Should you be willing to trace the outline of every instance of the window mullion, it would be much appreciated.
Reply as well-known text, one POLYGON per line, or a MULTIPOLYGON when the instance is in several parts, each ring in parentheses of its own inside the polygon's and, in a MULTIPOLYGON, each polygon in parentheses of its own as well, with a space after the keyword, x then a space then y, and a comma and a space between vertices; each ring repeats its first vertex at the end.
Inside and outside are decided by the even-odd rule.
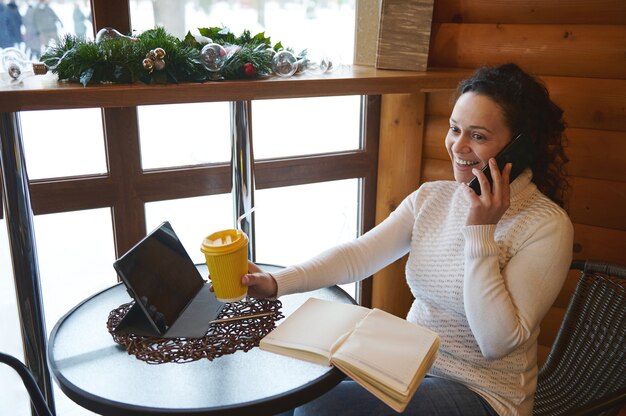
POLYGON ((253 148, 252 144, 251 107, 251 100, 231 102, 231 140, 232 156, 231 160, 233 205, 234 213, 234 226, 238 227, 238 219, 241 218, 241 228, 249 238, 248 253, 250 261, 255 261, 255 249, 254 214, 250 213, 254 205, 254 191, 255 185, 253 148))

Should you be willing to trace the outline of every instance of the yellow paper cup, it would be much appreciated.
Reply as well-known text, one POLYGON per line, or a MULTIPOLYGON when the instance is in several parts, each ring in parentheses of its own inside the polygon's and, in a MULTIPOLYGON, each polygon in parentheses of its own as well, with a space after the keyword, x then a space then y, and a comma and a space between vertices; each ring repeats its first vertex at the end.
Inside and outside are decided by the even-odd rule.
POLYGON ((233 302, 238 301, 245 297, 247 293, 247 286, 241 285, 241 277, 248 272, 248 238, 246 234, 239 230, 230 229, 216 232, 206 237, 202 242, 201 249, 205 256, 216 298, 222 302, 233 302))

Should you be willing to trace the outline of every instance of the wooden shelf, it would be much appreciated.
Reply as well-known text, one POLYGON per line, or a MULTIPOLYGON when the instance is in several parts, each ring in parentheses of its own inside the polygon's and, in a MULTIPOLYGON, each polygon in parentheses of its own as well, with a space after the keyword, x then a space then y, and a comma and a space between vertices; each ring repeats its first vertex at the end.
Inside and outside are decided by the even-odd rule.
POLYGON ((115 84, 97 85, 84 87, 77 83, 59 82, 54 74, 27 77, 23 82, 14 84, 8 82, 4 73, 0 85, 0 111, 7 112, 35 110, 101 107, 125 107, 143 105, 221 101, 229 101, 348 95, 371 95, 419 92, 454 88, 460 79, 467 75, 469 71, 449 70, 431 70, 424 72, 381 70, 364 66, 353 66, 338 72, 319 76, 299 75, 288 78, 273 77, 261 80, 228 81, 218 82, 149 85, 141 84, 115 84))

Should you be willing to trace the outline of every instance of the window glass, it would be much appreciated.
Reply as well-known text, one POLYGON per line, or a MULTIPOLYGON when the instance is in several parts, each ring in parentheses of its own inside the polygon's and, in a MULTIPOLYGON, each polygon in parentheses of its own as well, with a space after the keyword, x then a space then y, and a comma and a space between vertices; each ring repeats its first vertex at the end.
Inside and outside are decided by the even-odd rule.
POLYGON ((255 194, 255 204, 256 256, 260 262, 281 265, 289 265, 303 261, 333 246, 356 237, 358 228, 358 179, 345 180, 259 190, 255 194))
POLYGON ((175 36, 182 37, 190 30, 194 34, 197 28, 225 26, 238 35, 245 29, 250 30, 253 34, 265 31, 267 36, 271 37, 273 43, 281 41, 283 45, 299 51, 306 48, 312 51, 319 51, 329 55, 334 61, 346 64, 351 64, 354 48, 355 0, 315 1, 289 0, 153 0, 130 0, 131 21, 133 30, 141 32, 161 25, 175 36))
MULTIPOLYGON (((336 245, 353 239, 357 236, 358 230, 359 178, 344 180, 261 190, 255 192, 255 206, 256 258, 258 262, 286 266, 304 261, 319 253, 336 245)), ((356 284, 340 285, 347 293, 356 299, 356 284)))
POLYGON ((91 18, 91 11, 89 1, 85 0, 48 0, 20 1, 11 0, 7 2, 6 9, 9 16, 7 27, 6 39, 0 39, 0 48, 9 47, 16 47, 22 50, 31 60, 38 60, 42 53, 48 46, 57 41, 65 34, 71 34, 84 37, 93 40, 93 28, 91 18))
POLYGON ((252 105, 252 119, 254 147, 254 155, 256 159, 273 158, 317 153, 336 152, 360 148, 360 96, 347 96, 345 97, 329 97, 254 101, 252 105))
POLYGON ((232 198, 230 194, 220 194, 200 197, 154 202, 145 204, 147 228, 149 232, 156 228, 164 221, 169 221, 192 260, 196 264, 205 262, 204 256, 200 251, 200 246, 204 237, 216 231, 234 227, 234 217, 232 205, 232 198))
POLYGON ((34 216, 34 223, 43 299, 48 335, 60 318, 78 303, 97 292, 117 283, 117 277, 113 267, 115 257, 111 211, 107 208, 95 209, 34 216))
POLYGON ((142 164, 144 169, 178 166, 195 165, 206 163, 225 162, 230 161, 230 115, 229 102, 143 106, 138 107, 138 118, 142 164))
POLYGON ((101 110, 97 108, 84 109, 36 111, 21 112, 20 115, 27 168, 29 179, 49 178, 93 174, 107 173, 103 134, 101 110))

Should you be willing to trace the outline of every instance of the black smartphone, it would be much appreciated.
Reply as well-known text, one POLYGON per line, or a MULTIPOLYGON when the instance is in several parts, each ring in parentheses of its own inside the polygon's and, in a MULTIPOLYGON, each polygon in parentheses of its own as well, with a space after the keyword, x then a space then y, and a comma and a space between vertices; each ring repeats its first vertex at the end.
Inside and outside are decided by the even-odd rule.
MULTIPOLYGON (((498 153, 495 158, 500 171, 502 171, 507 163, 512 163, 512 169, 510 175, 510 182, 512 182, 521 172, 532 164, 533 160, 533 149, 532 144, 527 135, 519 134, 498 153)), ((475 176, 467 185, 474 190, 477 195, 481 195, 480 181, 475 176)), ((488 163, 482 170, 489 182, 491 187, 493 181, 488 163)))

